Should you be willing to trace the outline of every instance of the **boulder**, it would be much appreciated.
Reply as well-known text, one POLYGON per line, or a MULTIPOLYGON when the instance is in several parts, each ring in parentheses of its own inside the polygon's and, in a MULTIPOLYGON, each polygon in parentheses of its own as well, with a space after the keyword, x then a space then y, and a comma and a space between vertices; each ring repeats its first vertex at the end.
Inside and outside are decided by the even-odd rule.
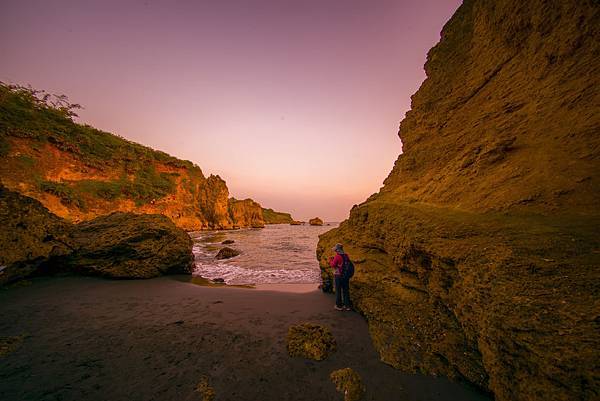
POLYGON ((360 401, 364 395, 365 391, 365 388, 362 382, 360 375, 351 368, 346 368, 333 371, 330 375, 330 379, 336 386, 336 390, 344 395, 344 401, 360 401))
POLYGON ((0 255, 0 285, 9 283, 26 277, 37 272, 47 266, 50 260, 68 254, 71 250, 70 239, 71 225, 49 211, 37 200, 11 191, 0 185, 0 255))
POLYGON ((192 241, 187 233, 175 226, 173 222, 163 215, 149 214, 142 215, 118 212, 74 225, 73 233, 73 251, 65 260, 66 268, 77 273, 122 279, 155 277, 164 274, 190 274, 193 266, 192 241))
POLYGON ((233 240, 227 239, 229 240, 225 240, 221 242, 221 244, 226 245, 235 243, 235 241, 233 240))
POLYGON ((336 342, 330 330, 326 327, 321 325, 308 323, 305 323, 293 326, 288 329, 287 342, 287 349, 290 356, 295 357, 302 357, 319 361, 324 359, 336 350, 336 342))
POLYGON ((312 226, 321 226, 323 225, 323 221, 318 217, 316 217, 314 218, 309 220, 309 224, 312 226))
POLYGON ((228 247, 223 247, 225 248, 220 249, 215 258, 220 260, 223 259, 228 259, 239 255, 240 253, 239 251, 228 247))

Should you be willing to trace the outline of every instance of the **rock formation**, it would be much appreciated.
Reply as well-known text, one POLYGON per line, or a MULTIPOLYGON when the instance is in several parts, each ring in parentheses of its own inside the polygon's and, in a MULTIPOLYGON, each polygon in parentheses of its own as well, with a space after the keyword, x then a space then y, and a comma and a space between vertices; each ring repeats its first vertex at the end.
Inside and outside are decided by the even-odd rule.
POLYGON ((290 223, 290 225, 303 225, 306 224, 302 221, 292 220, 290 223))
POLYGON ((309 224, 312 226, 321 226, 323 225, 323 221, 320 218, 316 217, 314 218, 309 220, 309 224))
POLYGON ((167 218, 161 215, 139 215, 118 212, 74 225, 52 214, 38 201, 0 187, 0 223, 5 228, 0 235, 0 265, 4 267, 0 275, 0 284, 5 284, 34 274, 58 272, 70 272, 116 278, 145 278, 174 273, 190 273, 193 261, 192 242, 186 232, 176 226, 167 218))
POLYGON ((268 208, 262 208, 263 217, 265 224, 290 224, 293 220, 291 214, 282 212, 277 212, 272 209, 268 208))
POLYGON ((264 226, 261 206, 251 200, 230 202, 227 185, 219 176, 211 175, 206 178, 200 168, 196 165, 88 126, 74 123, 68 108, 57 108, 42 100, 32 90, 0 84, 0 183, 10 189, 39 200, 51 212, 72 222, 90 220, 116 211, 149 214, 161 214, 172 220, 177 226, 186 230, 223 229, 264 226))
POLYGON ((263 218, 263 214, 261 205, 251 199, 239 200, 230 197, 229 202, 229 212, 233 224, 233 228, 251 227, 252 228, 261 228, 265 226, 265 222, 263 218))
POLYGON ((77 224, 73 230, 73 251, 66 259, 64 268, 77 273, 114 278, 150 278, 165 274, 190 274, 193 266, 192 241, 185 231, 177 228, 169 219, 162 215, 138 215, 130 213, 115 212, 115 213, 77 224))
POLYGON ((234 249, 228 247, 224 247, 220 249, 215 257, 215 259, 228 259, 239 255, 241 253, 240 252, 234 249))
POLYGON ((442 31, 441 40, 428 54, 425 82, 412 98, 412 107, 399 127, 403 150, 380 192, 352 209, 348 220, 320 238, 317 254, 326 276, 326 259, 334 243, 341 242, 353 259, 360 259, 352 285, 355 304, 368 320, 373 341, 383 361, 406 371, 439 374, 470 382, 494 393, 497 400, 591 400, 600 397, 600 380, 597 364, 600 359, 600 240, 598 235, 600 195, 600 91, 600 11, 598 1, 571 1, 557 2, 501 0, 493 2, 466 0, 442 31))

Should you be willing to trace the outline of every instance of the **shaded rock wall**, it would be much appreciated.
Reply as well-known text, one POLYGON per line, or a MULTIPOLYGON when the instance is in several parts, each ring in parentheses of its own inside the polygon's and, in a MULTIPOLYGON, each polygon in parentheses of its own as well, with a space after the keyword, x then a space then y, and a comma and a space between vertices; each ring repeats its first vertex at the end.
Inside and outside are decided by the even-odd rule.
POLYGON ((17 280, 28 276, 40 269, 48 260, 66 255, 72 251, 70 232, 70 225, 50 212, 34 199, 28 198, 11 191, 0 185, 0 242, 0 284, 17 280))
POLYGON ((325 277, 330 274, 325 264, 333 244, 340 241, 357 264, 352 289, 356 306, 368 319, 372 338, 384 361, 406 371, 439 374, 466 381, 493 392, 498 400, 591 400, 600 397, 600 377, 597 366, 600 354, 600 240, 598 235, 600 195, 600 96, 599 92, 600 44, 599 4, 592 1, 567 1, 563 2, 465 1, 443 30, 440 42, 429 52, 426 66, 427 78, 412 99, 412 107, 399 127, 403 150, 380 192, 352 209, 349 220, 321 237, 317 252, 325 277))

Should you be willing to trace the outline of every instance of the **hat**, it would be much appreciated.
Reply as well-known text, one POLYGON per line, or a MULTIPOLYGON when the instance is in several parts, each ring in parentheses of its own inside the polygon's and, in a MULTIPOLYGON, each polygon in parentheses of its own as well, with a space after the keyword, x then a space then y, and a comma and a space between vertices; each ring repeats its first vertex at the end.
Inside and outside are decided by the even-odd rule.
POLYGON ((342 244, 338 243, 331 249, 336 252, 342 254, 344 253, 343 246, 342 244))

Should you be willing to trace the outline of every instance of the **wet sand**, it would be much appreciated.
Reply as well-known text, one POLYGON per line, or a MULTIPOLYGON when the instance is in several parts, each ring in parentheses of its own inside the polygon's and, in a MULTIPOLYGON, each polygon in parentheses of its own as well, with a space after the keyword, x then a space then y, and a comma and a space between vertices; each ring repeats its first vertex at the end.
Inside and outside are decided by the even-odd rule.
POLYGON ((490 400, 470 387, 441 378, 404 374, 380 362, 370 341, 365 320, 355 312, 338 312, 333 309, 333 296, 324 294, 307 286, 260 286, 256 289, 197 286, 178 276, 136 281, 114 281, 81 277, 36 278, 30 286, 0 290, 0 337, 24 335, 24 339, 20 347, 0 360, 0 399, 4 401, 20 400, 128 400, 135 401, 202 400, 201 396, 195 389, 202 376, 206 376, 216 393, 215 401, 236 400, 311 400, 343 400, 328 378, 331 371, 350 366, 361 375, 368 391, 364 400, 454 400, 490 400), (288 357, 285 338, 289 326, 302 322, 313 322, 330 326, 338 344, 338 351, 322 362, 288 357))

